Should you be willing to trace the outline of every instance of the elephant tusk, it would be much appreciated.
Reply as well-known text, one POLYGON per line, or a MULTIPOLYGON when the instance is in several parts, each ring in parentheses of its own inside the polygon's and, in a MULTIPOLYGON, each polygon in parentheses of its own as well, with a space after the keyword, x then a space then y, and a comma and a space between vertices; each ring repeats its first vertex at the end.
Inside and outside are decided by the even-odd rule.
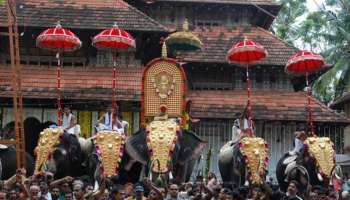
POLYGON ((320 182, 323 182, 323 179, 321 174, 319 173, 317 173, 317 177, 320 182))
POLYGON ((169 172, 169 179, 172 180, 173 178, 172 172, 170 170, 169 172))
POLYGON ((289 163, 286 168, 284 173, 285 175, 289 174, 289 173, 292 169, 296 167, 296 161, 292 161, 294 162, 289 163))

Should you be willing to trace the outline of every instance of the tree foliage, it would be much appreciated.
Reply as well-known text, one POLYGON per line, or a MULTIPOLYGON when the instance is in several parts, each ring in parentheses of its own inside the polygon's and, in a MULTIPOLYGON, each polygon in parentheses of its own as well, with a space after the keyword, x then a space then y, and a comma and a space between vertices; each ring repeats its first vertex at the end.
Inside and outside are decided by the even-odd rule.
POLYGON ((281 17, 278 17, 274 26, 277 35, 283 39, 290 42, 301 49, 309 49, 320 53, 325 57, 328 64, 333 66, 331 69, 316 80, 313 86, 314 95, 324 102, 328 103, 339 97, 345 92, 350 91, 350 53, 349 49, 350 39, 350 0, 326 0, 323 5, 320 1, 315 0, 316 4, 318 2, 319 9, 314 12, 307 12, 304 9, 305 5, 305 1, 300 0, 300 1, 295 0, 293 5, 284 3, 289 0, 280 0, 284 7, 280 13, 281 17), (306 14, 305 18, 301 20, 296 24, 291 24, 296 31, 287 31, 288 33, 279 30, 281 26, 279 21, 292 14, 288 9, 304 10, 306 14))
POLYGON ((306 0, 278 0, 277 2, 281 4, 282 6, 280 13, 275 20, 273 27, 274 30, 279 37, 287 42, 292 44, 295 40, 297 36, 298 30, 293 27, 297 27, 297 19, 307 11, 306 4, 306 0))

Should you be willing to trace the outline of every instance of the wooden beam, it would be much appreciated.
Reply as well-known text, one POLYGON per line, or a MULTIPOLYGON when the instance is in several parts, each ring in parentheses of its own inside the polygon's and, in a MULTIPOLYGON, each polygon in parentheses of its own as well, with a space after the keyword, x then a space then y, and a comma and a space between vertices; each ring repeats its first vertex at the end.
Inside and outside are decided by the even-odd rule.
POLYGON ((17 143, 17 141, 15 140, 0 140, 0 144, 9 145, 16 145, 17 143))

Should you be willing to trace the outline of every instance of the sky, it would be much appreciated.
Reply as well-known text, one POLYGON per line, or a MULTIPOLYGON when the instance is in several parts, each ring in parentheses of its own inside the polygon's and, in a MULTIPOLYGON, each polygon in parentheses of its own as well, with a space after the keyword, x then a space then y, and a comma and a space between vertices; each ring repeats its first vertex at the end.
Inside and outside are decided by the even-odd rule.
POLYGON ((309 11, 314 11, 318 10, 318 8, 317 3, 320 7, 325 0, 307 0, 307 7, 311 10, 309 11))

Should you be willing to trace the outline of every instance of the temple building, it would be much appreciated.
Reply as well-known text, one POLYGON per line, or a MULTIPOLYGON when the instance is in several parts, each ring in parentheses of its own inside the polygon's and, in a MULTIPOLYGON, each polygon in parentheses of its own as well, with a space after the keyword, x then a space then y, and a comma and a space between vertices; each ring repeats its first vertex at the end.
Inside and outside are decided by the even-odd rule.
MULTIPOLYGON (((292 76, 285 73, 284 68, 288 58, 299 50, 283 41, 270 31, 271 25, 281 6, 270 0, 147 0, 109 0, 99 1, 93 0, 77 1, 22 0, 17 2, 17 18, 19 22, 21 60, 22 68, 22 90, 24 102, 25 135, 33 134, 32 122, 43 123, 49 121, 56 122, 56 62, 55 53, 36 48, 35 38, 45 29, 54 26, 58 19, 64 28, 70 28, 82 41, 83 45, 80 50, 70 53, 63 53, 62 86, 63 104, 70 104, 81 126, 83 135, 87 137, 92 133, 96 121, 111 100, 111 90, 113 58, 111 53, 100 51, 91 46, 91 38, 103 29, 111 27, 116 22, 118 26, 130 32, 136 40, 137 51, 120 54, 118 58, 117 79, 117 99, 123 119, 131 124, 129 133, 137 131, 140 126, 140 111, 142 73, 146 62, 160 56, 161 40, 174 31, 181 29, 184 20, 188 19, 191 31, 199 37, 203 44, 203 50, 194 52, 177 54, 178 58, 183 64, 188 82, 188 95, 192 102, 191 116, 201 120, 190 127, 202 138, 209 141, 205 151, 212 150, 211 170, 218 172, 217 155, 222 145, 231 139, 231 130, 236 114, 244 112, 246 106, 245 77, 245 69, 227 63, 226 54, 233 44, 247 37, 263 45, 269 53, 268 58, 250 68, 251 74, 253 117, 257 135, 263 137, 269 143, 270 153, 269 174, 273 176, 278 159, 286 152, 293 148, 294 132, 298 123, 306 123, 306 93, 294 88, 299 87, 292 76)), ((350 122, 349 118, 332 110, 317 100, 312 98, 312 107, 318 135, 330 137, 334 143, 337 153, 342 153, 344 144, 344 129, 350 122)), ((1 133, 3 138, 7 134, 9 123, 13 120, 12 107, 11 70, 7 36, 0 35, 0 125, 3 129, 1 133)), ((4 5, 0 5, 0 32, 7 31, 7 13, 4 5)), ((202 162, 205 160, 206 152, 204 152, 202 162)), ((200 163, 196 170, 202 169, 200 163)))

